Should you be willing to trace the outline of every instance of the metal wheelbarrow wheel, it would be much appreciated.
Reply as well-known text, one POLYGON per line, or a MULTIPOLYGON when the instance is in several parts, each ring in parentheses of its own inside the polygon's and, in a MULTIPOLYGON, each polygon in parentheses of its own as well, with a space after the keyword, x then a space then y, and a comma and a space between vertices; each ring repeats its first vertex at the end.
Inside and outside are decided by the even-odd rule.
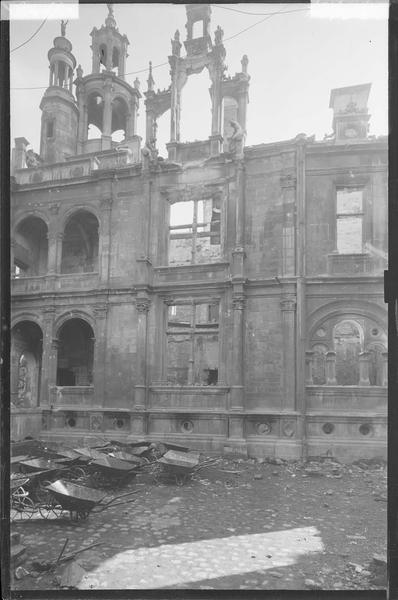
POLYGON ((12 522, 25 520, 30 519, 35 511, 34 503, 23 488, 19 488, 13 493, 12 500, 12 504, 10 514, 12 522))
MULTIPOLYGON (((39 512, 43 519, 50 519, 59 518, 63 511, 62 507, 51 494, 49 491, 42 488, 40 494, 41 492, 41 498, 39 506, 39 512)), ((46 484, 50 484, 47 481, 46 484)))

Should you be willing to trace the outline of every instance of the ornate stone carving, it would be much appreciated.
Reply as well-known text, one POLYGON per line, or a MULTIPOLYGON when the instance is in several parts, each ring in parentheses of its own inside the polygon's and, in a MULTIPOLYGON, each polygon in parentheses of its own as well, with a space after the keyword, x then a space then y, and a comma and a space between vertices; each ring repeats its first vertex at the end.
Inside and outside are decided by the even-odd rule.
POLYGON ((271 423, 267 421, 259 423, 257 423, 256 426, 257 433, 260 435, 267 435, 271 433, 272 429, 271 423))
POLYGON ((103 420, 103 416, 100 412, 95 414, 91 414, 90 417, 90 429, 93 431, 100 431, 102 428, 103 420))
POLYGON ((68 20, 61 20, 61 36, 64 37, 65 37, 66 33, 66 27, 68 23, 68 20))
POLYGON ((289 437, 293 437, 295 434, 296 429, 294 421, 285 421, 282 425, 282 431, 284 436, 289 437))
POLYGON ((235 156, 235 157, 239 157, 243 156, 243 152, 245 133, 241 126, 237 121, 231 120, 230 125, 233 130, 233 134, 228 138, 229 144, 229 152, 235 156))
POLYGON ((150 305, 150 300, 146 298, 137 298, 135 304, 136 308, 139 313, 146 313, 149 311, 150 305))

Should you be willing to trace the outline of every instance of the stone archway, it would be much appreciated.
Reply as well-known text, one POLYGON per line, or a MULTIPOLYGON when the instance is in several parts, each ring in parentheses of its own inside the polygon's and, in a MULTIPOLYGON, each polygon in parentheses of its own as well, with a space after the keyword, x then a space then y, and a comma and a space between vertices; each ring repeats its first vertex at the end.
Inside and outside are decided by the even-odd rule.
POLYGON ((39 406, 40 402, 40 391, 42 360, 42 341, 43 335, 41 329, 36 323, 29 321, 22 321, 13 327, 11 334, 11 403, 18 408, 33 408, 39 406))

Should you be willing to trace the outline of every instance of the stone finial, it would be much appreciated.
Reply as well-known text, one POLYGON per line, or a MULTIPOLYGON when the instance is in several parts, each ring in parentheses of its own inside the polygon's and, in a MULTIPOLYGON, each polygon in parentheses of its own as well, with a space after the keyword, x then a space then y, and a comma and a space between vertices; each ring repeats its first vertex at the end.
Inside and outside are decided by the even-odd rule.
POLYGON ((134 88, 137 90, 141 89, 140 88, 140 82, 138 78, 138 76, 134 81, 134 88))
POLYGON ((153 91, 155 82, 153 78, 152 71, 152 61, 149 61, 149 75, 147 81, 147 86, 148 91, 153 91))
POLYGON ((215 45, 221 45, 223 41, 223 38, 224 32, 220 26, 218 25, 216 30, 215 31, 214 35, 215 45))
POLYGON ((68 20, 61 20, 61 36, 64 37, 65 37, 66 33, 66 25, 68 24, 68 20))
POLYGON ((247 74, 248 60, 248 59, 247 55, 244 55, 241 60, 242 72, 242 73, 247 74))

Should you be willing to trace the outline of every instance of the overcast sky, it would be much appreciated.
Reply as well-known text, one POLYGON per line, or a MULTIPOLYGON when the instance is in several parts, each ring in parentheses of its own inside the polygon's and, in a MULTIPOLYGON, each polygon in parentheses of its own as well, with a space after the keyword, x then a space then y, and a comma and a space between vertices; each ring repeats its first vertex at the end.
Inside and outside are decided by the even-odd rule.
MULTIPOLYGON (((332 112, 329 108, 330 89, 334 88, 372 82, 369 104, 371 116, 370 133, 378 136, 388 132, 387 109, 387 9, 383 11, 384 18, 363 18, 363 5, 348 5, 344 18, 316 18, 306 4, 254 4, 212 5, 211 33, 220 25, 224 31, 228 73, 232 75, 241 70, 240 60, 245 53, 249 59, 250 85, 246 144, 251 145, 293 138, 299 133, 315 134, 318 140, 331 131, 332 112), (294 11, 267 19, 242 33, 270 13, 294 11)), ((148 72, 134 73, 147 68, 150 59, 154 65, 165 63, 171 49, 170 40, 177 28, 181 33, 181 42, 185 39, 185 5, 151 4, 114 4, 114 13, 120 33, 125 33, 130 41, 126 80, 132 84, 137 76, 141 82, 141 91, 146 91, 148 72)), ((41 112, 38 105, 48 83, 48 50, 53 46, 53 38, 60 34, 60 21, 48 20, 32 40, 11 54, 11 138, 23 136, 39 151, 41 112), (12 89, 39 87, 44 89, 12 89)), ((182 141, 207 138, 210 133, 210 102, 208 90, 210 84, 207 72, 190 77, 183 91, 182 122, 182 141)), ((73 45, 73 52, 85 75, 91 73, 91 29, 103 25, 107 14, 106 4, 80 5, 78 19, 69 21, 66 35, 73 45)), ((27 40, 40 25, 40 21, 11 21, 11 50, 27 40)), ((161 89, 169 86, 169 67, 165 65, 153 70, 155 85, 161 89)), ((167 142, 169 135, 169 113, 159 123, 159 139, 167 142)), ((141 100, 138 122, 138 134, 145 135, 145 106, 141 100)))

